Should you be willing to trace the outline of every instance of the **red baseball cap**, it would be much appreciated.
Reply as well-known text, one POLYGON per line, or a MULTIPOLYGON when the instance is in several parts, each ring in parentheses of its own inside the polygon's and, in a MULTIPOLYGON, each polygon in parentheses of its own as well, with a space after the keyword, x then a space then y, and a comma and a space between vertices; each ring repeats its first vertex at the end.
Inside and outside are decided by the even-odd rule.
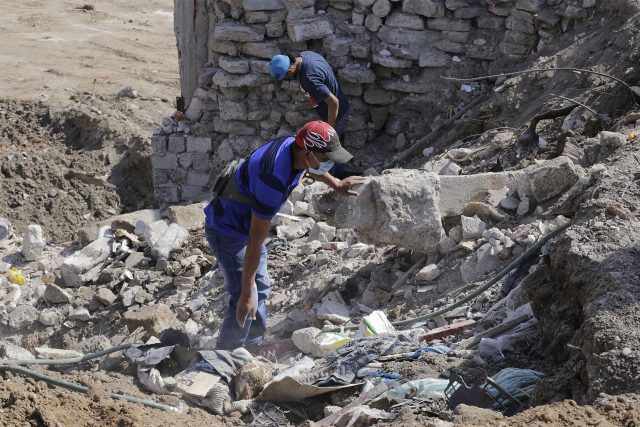
POLYGON ((354 157, 341 146, 338 135, 334 128, 327 123, 322 121, 314 121, 306 123, 296 134, 295 141, 299 147, 311 151, 322 152, 328 159, 332 160, 336 163, 346 163, 354 157))

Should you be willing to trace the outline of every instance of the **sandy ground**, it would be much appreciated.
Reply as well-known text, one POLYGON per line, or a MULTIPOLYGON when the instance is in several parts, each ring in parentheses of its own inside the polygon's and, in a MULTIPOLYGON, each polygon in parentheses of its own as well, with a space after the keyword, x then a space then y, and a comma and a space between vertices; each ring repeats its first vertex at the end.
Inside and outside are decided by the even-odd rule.
POLYGON ((4 36, 0 49, 0 83, 3 98, 46 101, 49 106, 65 106, 73 94, 87 92, 100 96, 115 96, 123 87, 130 86, 137 90, 141 98, 155 101, 138 111, 139 118, 156 124, 164 114, 170 113, 176 96, 180 96, 178 64, 173 26, 173 2, 169 0, 105 0, 93 3, 78 1, 48 0, 44 1, 3 2, 3 18, 0 22, 0 32, 4 36))

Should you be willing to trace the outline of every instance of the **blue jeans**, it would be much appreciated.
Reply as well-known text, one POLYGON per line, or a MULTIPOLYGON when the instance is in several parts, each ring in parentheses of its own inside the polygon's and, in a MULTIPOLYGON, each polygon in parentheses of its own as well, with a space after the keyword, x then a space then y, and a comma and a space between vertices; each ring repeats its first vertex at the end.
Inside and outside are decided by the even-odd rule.
POLYGON ((230 350, 243 346, 250 351, 257 351, 263 343, 263 336, 266 330, 266 300, 268 296, 270 284, 267 268, 267 251, 264 244, 261 249, 261 255, 254 286, 254 300, 257 304, 256 317, 254 321, 248 316, 243 329, 236 323, 236 309, 242 290, 242 273, 244 258, 246 250, 246 240, 229 237, 221 234, 211 227, 205 227, 205 234, 213 254, 217 261, 224 278, 225 287, 230 295, 229 301, 225 316, 220 328, 220 334, 215 348, 230 350))

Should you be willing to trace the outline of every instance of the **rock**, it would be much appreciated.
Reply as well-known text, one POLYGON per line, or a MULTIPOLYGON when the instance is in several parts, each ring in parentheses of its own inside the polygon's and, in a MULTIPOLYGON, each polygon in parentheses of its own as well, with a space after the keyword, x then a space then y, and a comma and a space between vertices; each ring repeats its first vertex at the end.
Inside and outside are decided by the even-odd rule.
POLYGON ((167 210, 167 215, 170 221, 179 225, 190 231, 194 231, 204 227, 204 217, 203 208, 201 203, 197 203, 186 206, 170 206, 167 210))
POLYGON ((440 50, 428 48, 421 49, 419 60, 419 67, 431 67, 435 68, 440 67, 445 67, 449 65, 450 60, 448 55, 440 50))
POLYGON ((176 276, 173 281, 174 285, 178 291, 187 291, 194 287, 195 281, 195 277, 176 276))
POLYGON ((111 239, 103 237, 94 241, 85 247, 65 259, 61 265, 60 270, 65 286, 70 287, 78 287, 83 285, 88 281, 94 279, 98 272, 92 271, 95 267, 100 267, 109 256, 111 251, 111 239))
POLYGON ((76 308, 78 309, 71 310, 69 314, 69 318, 70 320, 79 321, 87 321, 91 319, 91 315, 87 309, 85 308, 76 308))
POLYGON ((306 218, 294 224, 281 226, 279 228, 281 235, 285 237, 289 241, 297 239, 302 237, 309 232, 312 226, 316 223, 310 218, 306 218))
POLYGON ((4 217, 0 217, 0 241, 9 238, 13 233, 13 229, 11 223, 8 219, 4 217))
POLYGON ((462 169, 457 163, 453 162, 450 162, 440 169, 439 174, 440 175, 455 175, 453 176, 459 175, 462 169))
POLYGON ((76 350, 80 351, 82 353, 91 353, 108 349, 113 346, 110 339, 103 335, 93 335, 81 341, 75 346, 76 350))
POLYGON ((0 341, 0 357, 3 359, 17 359, 32 360, 36 358, 32 353, 25 349, 17 345, 10 343, 6 341, 0 341))
POLYGON ((215 26, 213 34, 214 40, 221 41, 230 41, 243 42, 262 41, 264 38, 264 29, 259 30, 254 27, 232 22, 218 22, 215 26))
POLYGON ((395 12, 386 18, 385 24, 392 27, 409 29, 414 30, 424 30, 424 22, 419 16, 397 12, 395 12))
POLYGON ((478 276, 476 271, 477 263, 477 259, 475 253, 461 264, 459 271, 460 271, 463 283, 468 284, 474 283, 477 279, 478 276))
POLYGON ((306 354, 313 354, 316 347, 315 338, 323 332, 319 329, 314 327, 309 327, 307 328, 299 329, 294 332, 291 337, 292 341, 297 348, 301 351, 306 354))
POLYGON ((627 142, 626 136, 623 134, 615 132, 601 131, 599 135, 600 143, 605 146, 616 148, 624 146, 627 142))
POLYGON ((99 288, 96 294, 96 298, 102 303, 107 306, 108 306, 112 304, 116 301, 117 297, 110 289, 106 288, 99 288))
POLYGON ((503 198, 500 202, 500 207, 507 210, 512 210, 517 209, 521 201, 514 197, 510 196, 503 198))
POLYGON ((309 233, 308 241, 310 242, 316 240, 323 244, 333 241, 336 235, 336 227, 331 226, 324 222, 319 222, 314 224, 309 233))
POLYGON ((287 27, 287 32, 291 40, 295 42, 300 42, 315 39, 320 39, 332 35, 334 31, 333 26, 328 19, 317 16, 311 19, 292 22, 288 22, 287 27))
POLYGON ((499 264, 500 260, 497 254, 493 254, 492 247, 489 243, 487 243, 478 248, 477 252, 476 277, 480 277, 485 273, 492 270, 499 264))
POLYGON ((501 189, 489 190, 486 192, 488 193, 485 201, 492 206, 498 206, 505 197, 509 192, 509 190, 506 186, 501 189))
POLYGON ((36 354, 38 359, 49 359, 58 360, 82 357, 84 354, 77 351, 71 350, 60 349, 45 347, 35 347, 34 350, 36 354))
POLYGON ((370 251, 371 247, 369 245, 359 242, 349 247, 347 251, 345 252, 344 257, 348 259, 359 257, 365 253, 370 251))
POLYGON ((449 237, 444 236, 441 240, 438 245, 438 252, 442 254, 448 254, 454 251, 454 249, 457 245, 458 242, 457 242, 449 237))
POLYGON ((434 18, 443 17, 445 13, 445 9, 444 4, 441 0, 403 0, 402 6, 402 10, 404 13, 421 15, 427 17, 432 17, 434 18))
POLYGON ((51 304, 67 304, 71 302, 71 295, 66 291, 60 287, 52 283, 52 284, 47 285, 42 299, 51 304))
POLYGON ((389 0, 376 0, 371 9, 374 15, 375 15, 381 18, 385 17, 390 13, 391 9, 391 4, 389 0))
POLYGON ((12 330, 17 331, 28 328, 38 319, 38 310, 30 305, 25 305, 23 306, 19 306, 13 310, 8 314, 8 325, 12 330))
POLYGON ((270 11, 284 9, 284 5, 281 0, 243 0, 243 8, 245 12, 260 11, 270 11))
POLYGON ((236 400, 246 400, 255 398, 262 390, 265 384, 269 382, 273 377, 273 370, 270 365, 264 362, 256 360, 245 364, 237 373, 234 380, 235 386, 236 400))
POLYGON ((173 222, 167 229, 163 236, 152 245, 153 252, 159 257, 168 258, 173 250, 180 248, 189 235, 187 229, 173 222))
POLYGON ((326 299, 316 309, 316 315, 318 319, 323 320, 327 320, 335 324, 342 324, 348 322, 350 319, 350 314, 349 307, 341 303, 334 301, 326 299))
POLYGON ((554 159, 545 161, 539 165, 533 165, 526 168, 530 183, 532 194, 538 202, 544 201, 561 194, 572 186, 579 178, 578 167, 573 164, 570 159, 564 156, 561 156, 554 159))
POLYGON ((41 311, 38 319, 40 323, 46 326, 52 326, 56 325, 60 323, 60 317, 57 312, 53 309, 46 309, 41 311))
POLYGON ((22 253, 26 260, 31 262, 36 261, 41 259, 46 244, 44 240, 42 226, 35 224, 31 224, 26 228, 23 238, 22 253))
POLYGON ((300 250, 302 254, 309 255, 314 253, 321 249, 322 245, 321 241, 316 240, 312 240, 300 246, 300 250))
POLYGON ((134 99, 138 98, 138 92, 132 87, 128 86, 123 88, 118 92, 117 96, 120 98, 124 97, 134 99))
POLYGON ((153 336, 157 336, 164 330, 168 328, 177 326, 178 321, 174 313, 165 304, 155 304, 157 305, 144 306, 137 310, 126 312, 123 317, 125 323, 130 333, 141 326, 145 329, 147 337, 153 336))
POLYGON ((373 14, 368 14, 365 20, 365 26, 369 31, 373 32, 377 32, 380 28, 382 25, 382 19, 379 17, 373 14))
POLYGON ((365 241, 386 244, 394 244, 428 253, 437 251, 437 245, 444 233, 441 222, 437 196, 438 176, 427 172, 412 170, 394 170, 393 173, 367 178, 367 182, 358 188, 359 196, 346 199, 341 198, 338 204, 333 194, 322 195, 314 203, 314 211, 321 212, 330 205, 333 210, 335 223, 344 228, 354 228, 365 241))
POLYGON ((421 282, 430 282, 434 280, 440 276, 441 272, 437 265, 434 264, 430 264, 421 269, 415 276, 416 281, 421 282))
POLYGON ((463 235, 462 228, 461 224, 451 228, 449 232, 449 237, 455 241, 459 243, 463 240, 463 235))
POLYGON ((358 84, 373 83, 376 77, 374 72, 369 68, 355 64, 347 64, 346 66, 339 70, 338 75, 341 79, 347 82, 358 84))
POLYGON ((476 217, 461 216, 462 236, 464 240, 473 240, 477 239, 481 237, 486 228, 486 225, 483 221, 476 217))

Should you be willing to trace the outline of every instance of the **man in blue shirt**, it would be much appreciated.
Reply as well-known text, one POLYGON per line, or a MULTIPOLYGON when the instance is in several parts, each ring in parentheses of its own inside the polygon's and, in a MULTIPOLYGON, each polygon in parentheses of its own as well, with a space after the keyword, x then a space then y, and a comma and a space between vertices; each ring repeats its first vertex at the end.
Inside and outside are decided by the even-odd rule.
POLYGON ((323 57, 314 52, 308 51, 302 51, 299 57, 292 59, 285 55, 276 55, 271 59, 269 71, 271 77, 279 80, 290 79, 299 79, 301 89, 322 120, 331 125, 341 138, 346 129, 349 112, 349 100, 342 90, 331 67, 323 57))
POLYGON ((217 349, 232 349, 243 346, 255 352, 261 347, 266 327, 266 304, 270 283, 266 265, 267 255, 263 242, 268 233, 272 220, 306 172, 316 179, 328 185, 342 195, 357 195, 350 187, 363 182, 361 177, 350 177, 343 180, 336 179, 327 172, 334 164, 348 162, 352 156, 341 146, 336 131, 324 121, 307 122, 294 137, 284 137, 271 141, 255 151, 236 167, 230 182, 205 209, 206 220, 205 231, 208 242, 223 274, 225 286, 230 295, 229 303, 217 343, 217 349))

